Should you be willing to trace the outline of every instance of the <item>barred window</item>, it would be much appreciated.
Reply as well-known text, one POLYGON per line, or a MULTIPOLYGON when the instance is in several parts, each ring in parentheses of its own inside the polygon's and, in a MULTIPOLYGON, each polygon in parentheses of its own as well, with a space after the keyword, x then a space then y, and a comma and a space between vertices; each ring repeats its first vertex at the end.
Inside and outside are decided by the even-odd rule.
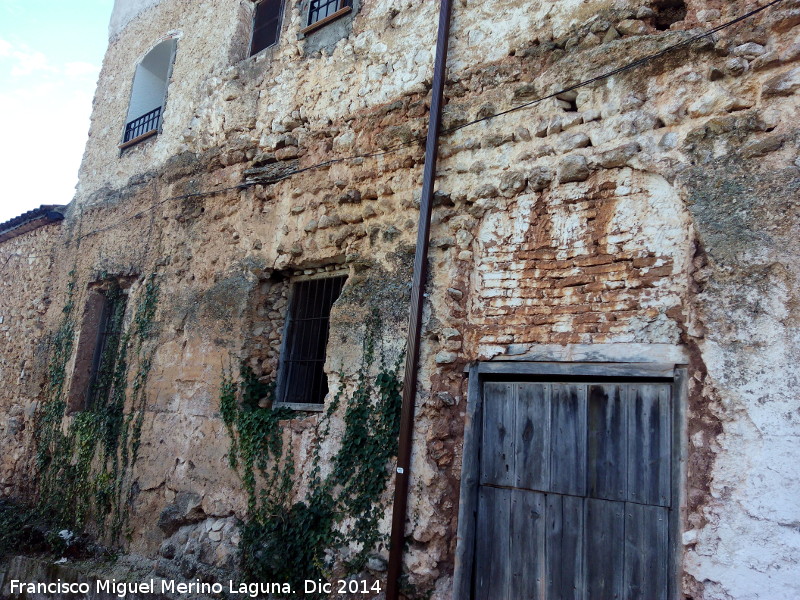
POLYGON ((284 0, 263 0, 256 5, 255 9, 252 40, 251 47, 251 56, 256 54, 262 50, 277 43, 279 36, 284 0))
POLYGON ((335 18, 352 7, 352 0, 311 0, 309 7, 309 12, 307 26, 311 26, 317 24, 326 19, 331 19, 335 18))
POLYGON ((322 405, 328 391, 327 380, 324 370, 329 333, 330 317, 331 308, 339 296, 346 280, 345 276, 295 281, 292 285, 290 292, 290 304, 278 378, 277 404, 303 408, 322 405))

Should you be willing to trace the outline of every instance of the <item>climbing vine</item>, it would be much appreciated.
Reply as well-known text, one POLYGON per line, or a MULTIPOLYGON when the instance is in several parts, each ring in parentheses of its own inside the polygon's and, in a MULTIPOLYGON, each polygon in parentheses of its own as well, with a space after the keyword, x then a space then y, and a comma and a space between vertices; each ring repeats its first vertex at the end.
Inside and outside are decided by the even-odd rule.
POLYGON ((150 338, 159 294, 159 284, 153 275, 145 282, 130 325, 125 330, 126 295, 115 281, 103 292, 107 316, 103 319, 106 331, 92 382, 88 390, 84 407, 63 425, 66 407, 65 394, 66 367, 73 350, 75 333, 74 314, 75 272, 70 277, 68 301, 63 310, 62 323, 53 338, 49 371, 48 398, 38 410, 34 439, 39 477, 39 508, 61 527, 82 529, 91 516, 112 541, 118 540, 125 522, 126 508, 131 492, 126 476, 137 459, 146 398, 144 390, 152 362, 153 346, 145 343, 150 338), (128 386, 131 362, 137 365, 129 395, 128 386), (125 414, 125 401, 129 401, 130 410, 125 414))
POLYGON ((401 401, 399 376, 400 358, 390 366, 375 342, 381 338, 381 322, 376 310, 367 321, 362 360, 353 391, 348 394, 342 385, 316 424, 309 471, 306 475, 307 490, 302 501, 291 502, 299 483, 290 444, 285 444, 283 423, 297 414, 286 408, 258 408, 259 399, 273 397, 274 386, 260 383, 248 366, 242 366, 238 383, 234 380, 230 369, 223 373, 221 388, 221 413, 231 438, 229 465, 240 473, 248 497, 249 517, 241 524, 240 565, 245 575, 254 581, 283 581, 292 583, 294 589, 302 589, 303 579, 324 579, 331 573, 333 550, 349 547, 356 550, 346 566, 351 573, 363 570, 369 555, 382 540, 378 522, 385 509, 381 501, 389 480, 388 462, 396 455, 401 401), (321 465, 321 446, 331 433, 331 419, 344 406, 344 430, 338 450, 332 459, 330 472, 323 477, 321 465), (372 375, 377 362, 377 376, 372 375))

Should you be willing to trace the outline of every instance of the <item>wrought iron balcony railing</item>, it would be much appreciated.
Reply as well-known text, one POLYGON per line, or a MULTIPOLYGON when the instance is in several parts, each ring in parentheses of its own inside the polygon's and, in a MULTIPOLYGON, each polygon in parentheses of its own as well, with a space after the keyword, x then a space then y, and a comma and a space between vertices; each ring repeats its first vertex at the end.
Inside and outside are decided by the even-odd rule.
POLYGON ((126 126, 123 143, 123 145, 146 134, 157 130, 161 124, 162 107, 159 107, 129 122, 126 126))

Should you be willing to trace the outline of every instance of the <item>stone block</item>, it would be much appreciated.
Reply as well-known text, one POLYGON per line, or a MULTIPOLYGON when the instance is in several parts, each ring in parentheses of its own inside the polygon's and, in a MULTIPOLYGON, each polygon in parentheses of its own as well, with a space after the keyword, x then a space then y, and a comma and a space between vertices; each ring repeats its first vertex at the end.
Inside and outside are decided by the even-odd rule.
POLYGON ((620 22, 616 25, 616 29, 623 35, 643 35, 649 32, 649 28, 645 22, 637 19, 627 19, 620 22))
POLYGON ((452 364, 457 360, 458 356, 456 352, 448 351, 442 351, 435 356, 435 360, 436 364, 452 364))
POLYGON ((527 177, 530 186, 533 191, 541 191, 549 186, 553 179, 553 174, 551 170, 545 167, 535 167, 528 172, 527 177))
POLYGON ((613 41, 621 37, 620 34, 615 27, 609 27, 602 39, 603 44, 613 41))
POLYGON ((559 183, 579 182, 584 181, 589 177, 591 172, 589 168, 587 159, 584 156, 578 155, 564 157, 559 163, 557 169, 559 183))
POLYGON ((743 74, 748 70, 749 62, 745 58, 739 57, 732 57, 725 62, 723 72, 733 77, 737 77, 743 74))
POLYGON ((206 516, 201 507, 202 499, 198 494, 189 492, 179 492, 176 497, 173 503, 164 508, 159 517, 157 525, 168 537, 178 531, 182 526, 202 521, 206 516))
POLYGON ((784 145, 784 137, 781 135, 774 135, 763 139, 751 141, 744 145, 741 149, 742 156, 748 159, 762 157, 772 152, 779 150, 784 145))
POLYGON ((504 197, 511 197, 524 190, 527 185, 527 181, 525 176, 523 173, 516 171, 507 171, 501 176, 500 181, 499 190, 504 197))
POLYGON ((747 42, 749 43, 742 44, 733 48, 733 54, 746 59, 751 60, 764 54, 766 51, 765 47, 760 44, 753 42, 747 42))
POLYGON ((763 84, 762 93, 762 97, 781 96, 788 96, 793 94, 796 90, 800 88, 800 67, 795 67, 787 72, 776 76, 768 80, 763 84))
POLYGON ((635 142, 631 142, 601 153, 595 157, 596 162, 604 168, 618 168, 626 166, 630 160, 640 152, 641 148, 639 144, 635 142))
POLYGON ((559 141, 559 146, 562 152, 568 152, 573 150, 590 146, 591 144, 590 138, 585 133, 576 133, 578 134, 566 135, 568 134, 563 135, 559 141))

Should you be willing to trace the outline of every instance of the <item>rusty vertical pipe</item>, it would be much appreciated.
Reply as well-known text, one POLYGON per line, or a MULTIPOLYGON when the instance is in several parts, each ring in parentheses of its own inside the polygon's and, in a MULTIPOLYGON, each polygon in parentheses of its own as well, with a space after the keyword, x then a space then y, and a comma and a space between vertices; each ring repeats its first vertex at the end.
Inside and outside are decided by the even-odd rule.
POLYGON ((397 461, 386 596, 386 600, 397 600, 399 595, 399 581, 402 571, 402 557, 404 548, 410 466, 412 450, 414 412, 419 362, 424 292, 426 285, 430 227, 437 161, 443 97, 446 74, 451 8, 451 0, 441 0, 429 119, 417 240, 412 283, 409 324, 397 461))

